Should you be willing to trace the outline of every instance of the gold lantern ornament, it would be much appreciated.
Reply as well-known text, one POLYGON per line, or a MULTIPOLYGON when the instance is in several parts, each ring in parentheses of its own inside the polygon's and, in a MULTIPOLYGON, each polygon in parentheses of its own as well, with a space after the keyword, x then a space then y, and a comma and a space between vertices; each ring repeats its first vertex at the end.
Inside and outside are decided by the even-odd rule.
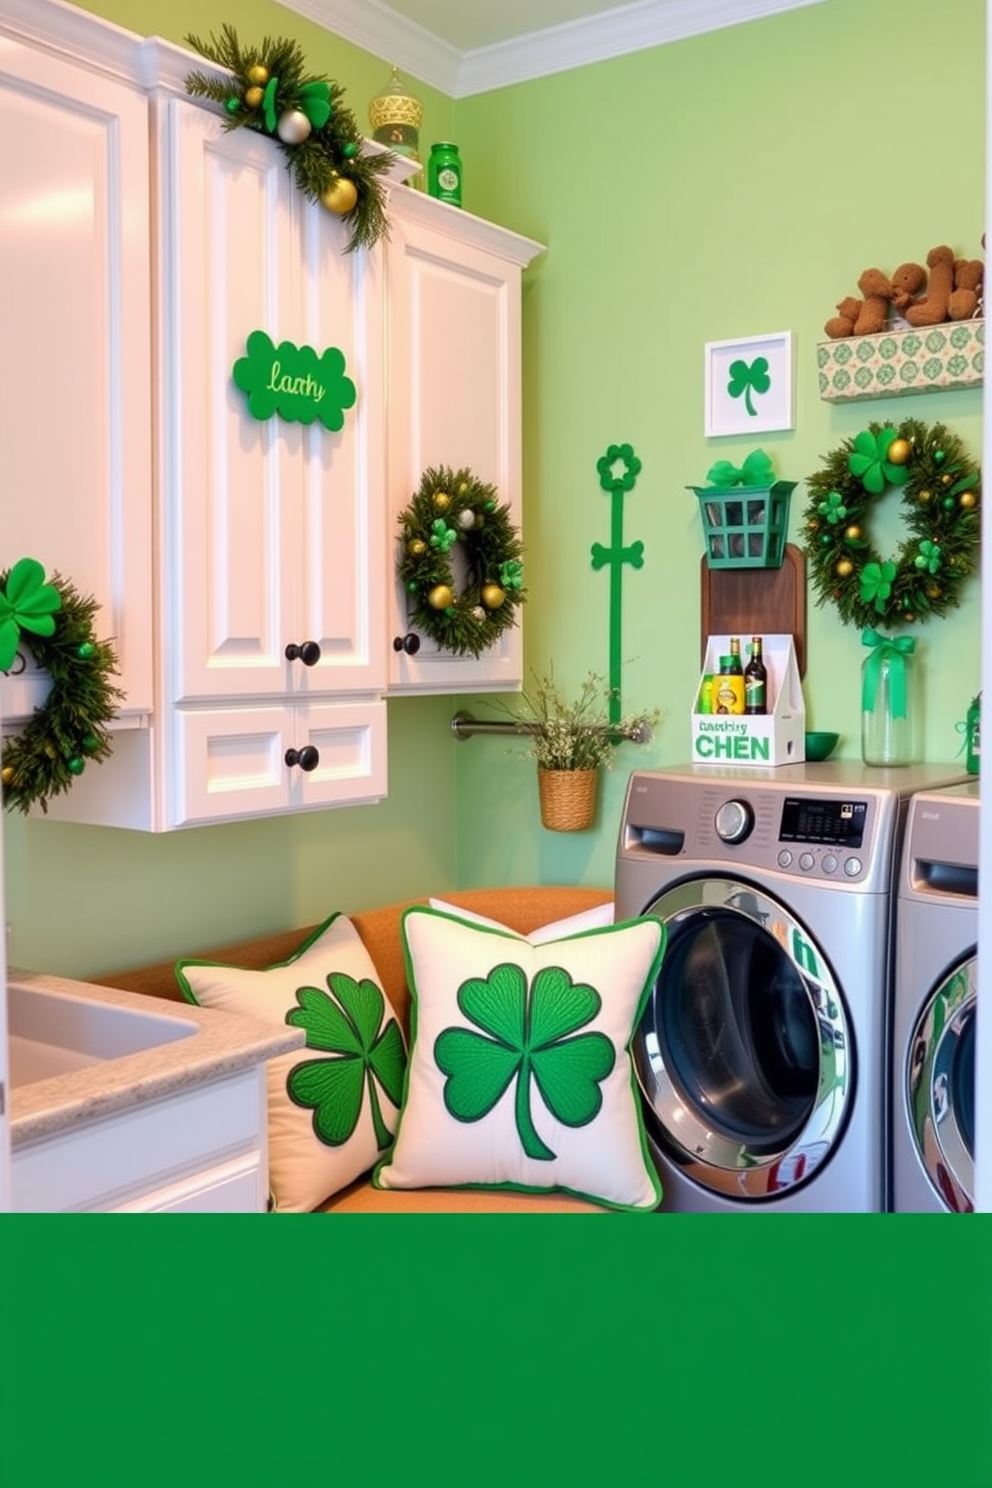
MULTIPOLYGON (((406 87, 399 76, 398 68, 393 65, 390 80, 383 92, 371 100, 368 111, 373 140, 385 146, 394 153, 412 160, 420 167, 419 134, 423 119, 423 105, 406 87)), ((423 172, 419 168, 412 180, 419 181, 423 172)))

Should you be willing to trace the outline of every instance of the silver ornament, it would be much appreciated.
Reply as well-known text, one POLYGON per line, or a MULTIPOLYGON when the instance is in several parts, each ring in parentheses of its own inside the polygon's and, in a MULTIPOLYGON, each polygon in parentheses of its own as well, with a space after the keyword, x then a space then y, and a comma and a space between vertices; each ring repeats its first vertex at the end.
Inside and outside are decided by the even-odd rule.
POLYGON ((475 524, 475 513, 469 508, 465 508, 459 514, 457 519, 459 528, 465 531, 471 530, 475 524))
POLYGON ((485 610, 480 606, 476 606, 472 608, 471 613, 472 618, 479 622, 485 620, 486 616, 485 610))
POLYGON ((302 143, 309 137, 312 127, 310 122, 306 115, 301 110, 289 110, 279 117, 276 131, 280 140, 284 143, 290 145, 298 145, 302 143))

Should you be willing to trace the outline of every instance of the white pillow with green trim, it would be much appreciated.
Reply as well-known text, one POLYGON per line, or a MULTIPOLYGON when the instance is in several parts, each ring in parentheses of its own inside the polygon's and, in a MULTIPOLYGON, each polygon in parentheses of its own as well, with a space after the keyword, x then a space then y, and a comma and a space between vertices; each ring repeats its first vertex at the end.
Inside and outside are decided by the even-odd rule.
POLYGON ((630 1044, 661 965, 666 935, 663 923, 651 917, 602 927, 540 946, 511 931, 476 924, 422 905, 403 912, 402 929, 411 997, 411 1051, 394 1150, 374 1169, 373 1185, 382 1189, 493 1187, 545 1192, 558 1188, 613 1208, 654 1210, 661 1201, 661 1186, 647 1150, 630 1044))
MULTIPOLYGON (((532 944, 539 944, 545 941, 561 939, 585 930, 613 923, 615 906, 612 900, 544 925, 529 933, 525 938, 532 944)), ((506 930, 510 928, 495 919, 465 909, 442 899, 432 897, 428 901, 430 907, 448 913, 472 923, 506 930)))
POLYGON ((396 1015, 381 989, 374 964, 351 921, 339 913, 320 925, 289 960, 264 970, 244 969, 209 961, 178 961, 175 972, 184 996, 192 1003, 306 1029, 306 1047, 268 1061, 267 1074, 269 1185, 277 1211, 308 1212, 373 1167, 390 1146, 395 1132, 406 1061, 404 1039, 396 1015))

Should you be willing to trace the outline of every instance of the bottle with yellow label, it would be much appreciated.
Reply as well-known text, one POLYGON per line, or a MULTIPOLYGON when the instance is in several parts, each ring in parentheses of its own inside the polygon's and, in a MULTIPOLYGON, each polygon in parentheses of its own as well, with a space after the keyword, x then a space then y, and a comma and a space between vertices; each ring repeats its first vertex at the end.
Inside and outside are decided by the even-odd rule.
POLYGON ((740 656, 740 645, 739 638, 732 638, 730 644, 730 653, 720 657, 720 672, 714 679, 714 712, 718 714, 743 714, 745 710, 745 685, 740 656))

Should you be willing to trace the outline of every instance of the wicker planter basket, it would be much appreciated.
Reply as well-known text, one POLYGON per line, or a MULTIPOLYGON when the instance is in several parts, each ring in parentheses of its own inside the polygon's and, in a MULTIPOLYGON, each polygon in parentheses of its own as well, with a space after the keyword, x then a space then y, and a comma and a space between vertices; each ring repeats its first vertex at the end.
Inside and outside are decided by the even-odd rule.
POLYGON ((541 818, 542 825, 549 830, 565 832, 585 830, 592 826, 595 817, 599 771, 595 769, 565 770, 552 770, 538 767, 538 780, 541 818))

